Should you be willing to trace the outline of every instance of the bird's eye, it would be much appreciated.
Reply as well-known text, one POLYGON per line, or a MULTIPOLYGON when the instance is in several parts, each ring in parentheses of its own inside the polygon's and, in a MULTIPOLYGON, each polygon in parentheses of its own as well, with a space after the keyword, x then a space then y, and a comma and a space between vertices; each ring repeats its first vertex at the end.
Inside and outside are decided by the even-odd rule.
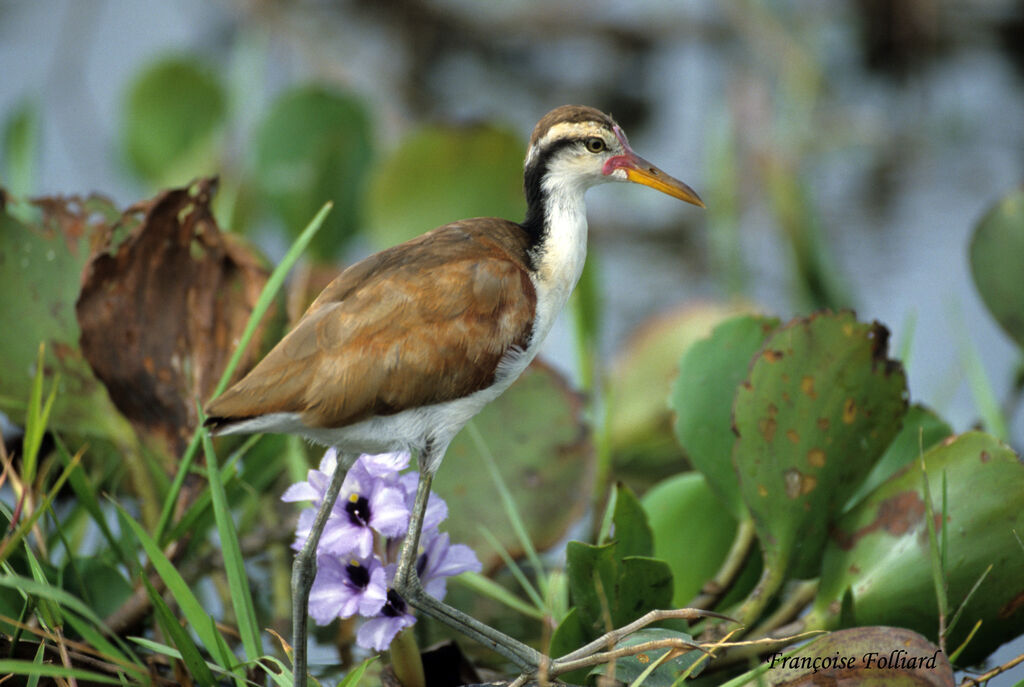
POLYGON ((588 151, 592 153, 598 153, 603 152, 606 148, 606 143, 601 137, 590 137, 585 140, 585 146, 588 151))

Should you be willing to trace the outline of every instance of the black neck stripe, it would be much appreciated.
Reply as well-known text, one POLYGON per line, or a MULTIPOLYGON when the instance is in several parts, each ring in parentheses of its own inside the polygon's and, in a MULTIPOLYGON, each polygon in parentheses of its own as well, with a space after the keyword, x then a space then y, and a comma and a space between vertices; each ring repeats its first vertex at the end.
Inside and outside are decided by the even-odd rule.
POLYGON ((567 147, 582 141, 582 137, 576 138, 565 138, 557 140, 538 152, 530 164, 524 171, 524 188, 527 204, 526 219, 520 224, 530 236, 531 248, 535 248, 543 239, 546 231, 547 209, 547 198, 543 186, 543 181, 549 170, 550 163, 554 156, 567 147))

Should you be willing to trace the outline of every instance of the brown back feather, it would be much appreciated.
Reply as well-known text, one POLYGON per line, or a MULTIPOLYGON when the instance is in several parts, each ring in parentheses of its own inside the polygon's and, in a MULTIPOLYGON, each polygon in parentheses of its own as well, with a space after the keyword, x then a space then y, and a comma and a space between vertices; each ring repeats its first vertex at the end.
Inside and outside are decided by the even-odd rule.
POLYGON ((482 218, 450 224, 370 257, 346 269, 315 300, 292 331, 244 378, 208 405, 207 412, 215 425, 275 412, 297 412, 310 427, 340 427, 377 415, 388 415, 409 408, 461 398, 492 384, 499 360, 513 347, 526 348, 530 338, 537 297, 527 269, 527 237, 518 225, 501 219, 482 218))

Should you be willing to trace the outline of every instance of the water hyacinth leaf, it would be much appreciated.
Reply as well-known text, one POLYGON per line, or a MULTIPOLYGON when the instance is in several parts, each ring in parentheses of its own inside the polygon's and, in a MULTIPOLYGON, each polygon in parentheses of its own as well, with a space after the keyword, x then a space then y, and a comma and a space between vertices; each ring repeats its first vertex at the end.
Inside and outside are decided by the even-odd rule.
POLYGON ((1020 288, 1020 277, 1024 272, 1024 188, 1019 188, 1009 193, 992 207, 978 223, 971 240, 969 251, 972 274, 975 284, 982 299, 995 319, 1004 330, 1020 347, 1024 348, 1024 292, 1020 288))
POLYGON ((5 180, 9 192, 16 196, 26 196, 32 192, 35 174, 36 159, 38 155, 39 145, 40 114, 38 106, 30 100, 25 100, 14 108, 5 120, 3 128, 3 143, 2 156, 6 163, 2 176, 5 180))
MULTIPOLYGON (((964 665, 976 663, 1009 638, 1024 633, 1024 604, 1020 603, 1024 589, 1024 552, 1014 534, 1024 532, 1024 462, 1008 447, 986 433, 972 432, 946 440, 923 455, 933 499, 939 539, 947 542, 945 574, 951 608, 957 608, 989 565, 993 566, 946 641, 949 648, 959 647, 978 619, 984 621, 960 658, 964 665), (947 487, 946 520, 941 521, 941 499, 943 479, 947 487)), ((818 594, 807 620, 809 627, 831 629, 848 619, 851 624, 898 624, 933 638, 938 624, 935 593, 930 568, 921 465, 918 461, 873 491, 837 522, 825 551, 818 594), (842 599, 848 592, 850 600, 846 618, 842 617, 842 599)))
POLYGON ((566 548, 566 564, 571 600, 579 610, 581 623, 592 639, 612 629, 629 623, 651 610, 668 607, 672 597, 672 574, 667 564, 659 560, 639 556, 619 557, 614 543, 597 546, 571 541, 566 548))
POLYGON ((505 130, 486 125, 474 126, 434 126, 422 128, 405 138, 398 148, 375 166, 370 176, 367 200, 367 223, 371 238, 377 247, 386 247, 400 243, 435 227, 469 217, 490 216, 519 221, 525 216, 525 203, 522 192, 524 143, 519 137, 505 130))
POLYGON ((900 687, 951 687, 955 684, 953 672, 948 660, 939 648, 915 632, 897 627, 858 627, 828 634, 809 643, 790 656, 783 657, 780 653, 769 655, 765 660, 770 668, 762 675, 763 684, 775 686, 808 687, 826 684, 835 687, 889 686, 900 687))
POLYGON ((791 322, 775 331, 753 363, 748 380, 739 388, 734 405, 734 422, 737 435, 733 456, 740 481, 741 495, 754 518, 767 570, 779 579, 788 570, 801 577, 815 574, 830 522, 897 433, 907 405, 905 376, 900 363, 886 358, 888 332, 881 324, 858 323, 851 312, 823 313, 791 322))
MULTIPOLYGON (((171 189, 127 211, 125 220, 111 227, 102 237, 102 246, 86 265, 76 309, 82 351, 118 409, 139 431, 162 440, 169 455, 181 455, 198 421, 193 398, 208 399, 244 328, 269 273, 255 253, 232 235, 220 233, 209 207, 216 183, 206 178, 187 188, 171 189), (120 234, 125 225, 134 226, 126 235, 120 234)), ((253 365, 265 343, 258 335, 248 347, 242 368, 253 365)), ((264 336, 271 326, 263 325, 264 336)))
POLYGON ((48 428, 59 433, 104 437, 125 441, 131 434, 130 427, 116 410, 79 349, 79 328, 75 317, 74 304, 79 292, 81 274, 90 254, 90 244, 120 213, 109 200, 95 196, 86 198, 41 198, 31 202, 33 218, 30 224, 17 219, 5 210, 0 210, 0 289, 7 296, 0 300, 0 321, 17 323, 18 335, 0 337, 0 407, 15 423, 23 425, 34 376, 40 341, 45 343, 44 388, 51 389, 55 378, 59 380, 56 397, 47 424, 48 428))
POLYGON ((668 479, 655 486, 645 494, 642 502, 653 534, 653 557, 666 561, 672 572, 674 581, 673 608, 684 608, 700 591, 705 582, 712 578, 725 558, 737 527, 735 521, 709 486, 704 476, 697 472, 687 472, 668 479))
MULTIPOLYGON (((530 539, 540 551, 561 539, 586 506, 593 469, 593 452, 583 420, 581 401, 560 374, 536 360, 509 389, 472 420, 511 494, 530 539)), ((469 430, 463 430, 452 443, 433 483, 435 491, 448 502, 449 514, 445 527, 453 541, 467 544, 476 552, 487 571, 500 564, 500 556, 493 551, 480 531, 481 526, 495 534, 504 548, 515 558, 523 553, 523 548, 501 507, 499 495, 488 471, 481 468, 480 448, 469 430)))
POLYGON ((653 537, 647 515, 633 491, 628 487, 620 483, 616 487, 617 493, 612 521, 614 526, 611 538, 616 544, 616 551, 620 558, 631 556, 651 556, 653 552, 653 537))
POLYGON ((737 389, 748 374, 752 360, 779 323, 778 319, 752 315, 740 315, 720 323, 708 337, 692 344, 683 355, 679 363, 679 373, 672 387, 670 405, 675 414, 674 430, 692 464, 705 475, 708 484, 719 495, 728 511, 737 520, 746 517, 746 510, 739 493, 739 486, 732 460, 732 453, 735 436, 732 431, 732 411, 737 389))
POLYGON ((196 59, 175 57, 160 60, 139 73, 129 86, 126 97, 121 134, 122 147, 133 170, 154 186, 180 185, 198 176, 216 173, 222 131, 227 109, 227 99, 224 87, 213 72, 196 59))
MULTIPOLYGON (((548 652, 552 656, 563 656, 587 644, 592 639, 592 634, 583 623, 579 607, 573 606, 558 626, 552 636, 548 652)), ((582 684, 586 679, 588 672, 585 668, 560 675, 559 679, 569 684, 582 684)))
POLYGON ((352 94, 323 85, 303 85, 286 92, 275 101, 255 136, 255 173, 260 190, 292 236, 297 236, 326 201, 333 201, 335 207, 310 246, 310 254, 318 260, 327 261, 334 259, 357 229, 361 218, 364 181, 372 155, 372 135, 371 118, 363 102, 352 94))
POLYGON ((674 434, 670 394, 679 373, 680 358, 689 347, 704 338, 722 321, 743 311, 739 307, 712 303, 686 307, 654 318, 640 327, 614 359, 608 383, 608 436, 614 457, 616 473, 627 476, 630 482, 648 484, 677 473, 683 464, 683 453, 674 434))
POLYGON ((902 428, 864 481, 850 498, 843 510, 847 511, 872 491, 902 468, 912 463, 933 446, 953 434, 952 427, 931 410, 919 404, 914 404, 909 409, 904 419, 902 428))
MULTIPOLYGON (((615 661, 615 676, 616 680, 631 684, 647 671, 642 683, 646 687, 672 687, 685 673, 690 677, 696 677, 703 668, 703 664, 693 667, 705 654, 699 650, 683 651, 672 648, 661 648, 624 657, 615 661), (658 666, 651 670, 651 664, 662 659, 665 653, 671 651, 674 655, 661 661, 658 666)), ((644 628, 633 633, 615 645, 615 649, 624 649, 648 642, 667 640, 696 644, 695 640, 688 634, 672 630, 656 628, 644 628)), ((588 675, 596 679, 607 674, 607 666, 601 665, 593 668, 588 675)))

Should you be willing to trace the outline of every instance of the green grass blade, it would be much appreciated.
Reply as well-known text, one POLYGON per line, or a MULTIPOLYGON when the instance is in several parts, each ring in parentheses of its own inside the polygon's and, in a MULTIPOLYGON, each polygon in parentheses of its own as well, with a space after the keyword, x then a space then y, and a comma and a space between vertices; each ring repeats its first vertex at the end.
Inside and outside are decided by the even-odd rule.
POLYGON ((503 508, 528 559, 536 572, 538 585, 542 593, 546 595, 547 583, 543 566, 530 538, 525 525, 518 511, 516 504, 501 475, 490 449, 476 424, 472 420, 467 424, 466 429, 484 460, 501 498, 503 508))
POLYGON ((167 558, 151 536, 147 534, 140 524, 131 517, 121 506, 117 505, 124 522, 128 525, 146 553, 150 561, 202 642, 217 663, 225 668, 230 669, 238 661, 230 651, 224 651, 226 643, 211 618, 175 567, 167 558))
POLYGON ((534 607, 520 599, 504 587, 478 573, 466 572, 454 578, 456 582, 476 592, 494 600, 528 617, 540 620, 544 620, 544 614, 534 607))
MULTIPOLYGON (((37 667, 43 665, 43 660, 45 656, 45 650, 46 646, 44 642, 40 642, 35 656, 33 660, 33 665, 37 667)), ((38 685, 40 676, 37 674, 31 676, 27 682, 26 687, 37 687, 38 685)))
POLYGON ((371 664, 378 658, 374 656, 364 660, 361 664, 357 666, 349 672, 343 680, 339 682, 337 687, 356 687, 371 664))
MULTIPOLYGON (((224 487, 220 477, 217 459, 209 434, 203 431, 203 445, 206 461, 211 496, 231 598, 240 634, 247 658, 253 660, 262 654, 259 627, 256 620, 254 606, 238 538, 237 530, 231 516, 224 487)), ((199 414, 202 418, 202 409, 198 408, 199 414)))
POLYGON ((21 521, 12 535, 4 540, 0 554, 0 562, 5 561, 20 544, 22 540, 41 516, 48 510, 57 494, 74 469, 80 463, 84 450, 79 452, 65 468, 58 478, 40 506, 27 518, 21 521))
POLYGON ((32 661, 8 659, 2 659, 0 663, 0 674, 46 677, 76 678, 80 680, 108 684, 121 684, 121 679, 115 678, 78 668, 68 668, 60 665, 48 664, 37 665, 32 661))
POLYGON ((191 677, 201 685, 212 686, 216 685, 216 679, 189 634, 181 625, 163 599, 147 579, 142 578, 152 603, 157 622, 166 636, 170 639, 178 650, 180 658, 188 669, 191 677))
MULTIPOLYGON (((77 498, 79 504, 83 506, 96 524, 111 550, 115 552, 120 556, 122 552, 117 539, 109 527, 99 502, 93 482, 86 476, 83 468, 79 465, 75 465, 69 474, 68 481, 77 498)), ((58 436, 55 441, 57 455, 63 464, 68 468, 74 459, 63 442, 58 436)), ((119 562, 127 564, 123 559, 119 562)))
POLYGON ((481 534, 498 554, 525 593, 529 596, 535 607, 539 611, 543 612, 545 605, 539 593, 531 583, 522 570, 505 549, 500 542, 487 528, 480 526, 478 529, 481 534))
MULTIPOLYGON (((333 204, 329 201, 320 210, 302 232, 273 271, 259 296, 241 337, 218 382, 212 395, 213 399, 223 392, 232 377, 260 322, 274 300, 288 274, 320 229, 333 204)), ((166 496, 154 535, 154 539, 162 544, 166 543, 164 539, 179 494, 199 447, 201 427, 197 427, 166 496)))

